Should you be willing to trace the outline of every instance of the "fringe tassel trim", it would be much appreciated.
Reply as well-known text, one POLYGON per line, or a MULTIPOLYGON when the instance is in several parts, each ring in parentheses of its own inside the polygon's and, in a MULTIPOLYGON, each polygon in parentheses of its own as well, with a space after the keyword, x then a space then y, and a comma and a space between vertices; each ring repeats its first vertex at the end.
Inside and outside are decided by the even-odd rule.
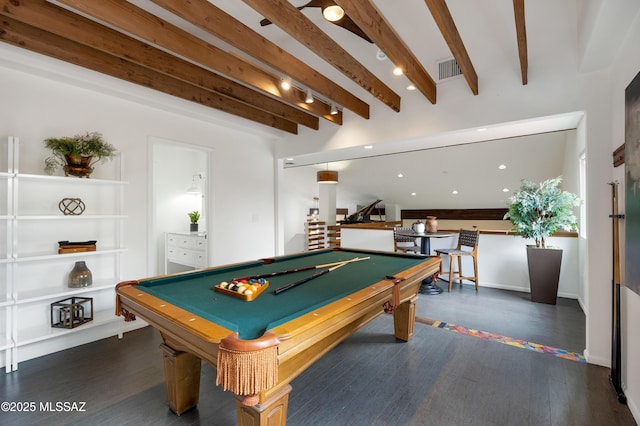
POLYGON ((244 396, 257 394, 276 385, 278 381, 278 346, 273 346, 250 352, 241 351, 237 351, 222 347, 219 348, 217 363, 217 379, 216 384, 222 386, 224 390, 228 390, 237 395, 244 396))

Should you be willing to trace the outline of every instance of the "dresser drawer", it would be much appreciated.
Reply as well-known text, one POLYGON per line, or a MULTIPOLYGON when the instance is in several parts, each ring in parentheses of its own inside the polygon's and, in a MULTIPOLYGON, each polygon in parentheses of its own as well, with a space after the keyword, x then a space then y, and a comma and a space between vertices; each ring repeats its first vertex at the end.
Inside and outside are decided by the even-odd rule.
MULTIPOLYGON (((166 237, 166 261, 170 262, 198 268, 207 266, 207 241, 205 235, 195 235, 168 233, 166 237)), ((168 268, 165 265, 165 270, 168 268)))
POLYGON ((184 235, 174 234, 169 234, 167 238, 167 245, 172 246, 183 248, 195 249, 199 247, 198 246, 199 240, 204 240, 203 237, 184 235))
POLYGON ((190 266, 206 266, 206 253, 201 252, 193 250, 180 248, 175 248, 173 249, 169 248, 167 255, 167 259, 172 262, 190 266))

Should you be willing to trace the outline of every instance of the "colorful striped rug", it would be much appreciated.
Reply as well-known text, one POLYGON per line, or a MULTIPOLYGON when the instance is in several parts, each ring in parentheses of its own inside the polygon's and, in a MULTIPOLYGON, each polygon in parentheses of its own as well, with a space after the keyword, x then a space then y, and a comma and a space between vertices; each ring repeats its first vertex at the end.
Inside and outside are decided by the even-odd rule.
POLYGON ((472 329, 457 325, 429 319, 425 318, 416 317, 416 321, 438 328, 449 331, 484 339, 493 341, 518 348, 525 349, 554 356, 565 359, 579 362, 586 363, 585 358, 579 353, 531 342, 500 335, 493 333, 472 329))

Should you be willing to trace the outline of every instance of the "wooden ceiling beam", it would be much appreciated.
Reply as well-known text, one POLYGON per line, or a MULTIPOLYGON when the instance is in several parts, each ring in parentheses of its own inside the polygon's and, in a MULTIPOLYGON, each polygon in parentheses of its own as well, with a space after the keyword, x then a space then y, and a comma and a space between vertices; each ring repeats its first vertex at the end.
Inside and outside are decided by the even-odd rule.
POLYGON ((527 85, 528 81, 528 63, 527 42, 525 18, 524 0, 513 0, 514 11, 517 41, 522 82, 523 85, 527 85))
POLYGON ((0 40, 31 51, 48 56, 162 92, 259 123, 270 127, 297 135, 297 124, 270 113, 231 99, 215 92, 209 91, 127 61, 23 23, 3 15, 0 21, 0 40))
POLYGON ((296 81, 303 84, 318 93, 334 101, 343 107, 350 110, 364 118, 369 118, 369 105, 312 68, 302 61, 296 58, 213 4, 206 0, 191 0, 187 2, 177 2, 173 0, 150 0, 187 21, 234 46, 246 53, 279 71, 296 81))
POLYGON ((403 73, 432 104, 436 104, 436 86, 434 81, 411 51, 373 3, 369 0, 335 0, 335 3, 342 7, 346 14, 385 54, 395 66, 401 68, 403 73))
POLYGON ((71 12, 42 0, 16 3, 9 0, 0 0, 0 13, 32 26, 138 64, 184 81, 221 94, 280 116, 286 119, 317 130, 319 126, 317 117, 278 100, 199 67, 139 41, 110 29, 71 12))
MULTIPOLYGON (((281 99, 291 96, 280 89, 280 77, 264 70, 251 63, 208 43, 124 0, 105 0, 88 2, 83 0, 56 0, 58 2, 138 37, 153 45, 159 46, 237 81, 250 85, 281 99)), ((312 104, 308 104, 306 110, 320 116, 328 106, 324 107, 317 101, 312 104)))
POLYGON ((473 94, 478 96, 478 77, 469 57, 463 42, 448 8, 444 0, 424 0, 429 9, 446 42, 461 70, 473 94))
POLYGON ((354 58, 336 42, 326 34, 287 0, 242 0, 268 20, 275 24, 344 74, 385 104, 395 111, 400 111, 400 96, 397 94, 354 58))

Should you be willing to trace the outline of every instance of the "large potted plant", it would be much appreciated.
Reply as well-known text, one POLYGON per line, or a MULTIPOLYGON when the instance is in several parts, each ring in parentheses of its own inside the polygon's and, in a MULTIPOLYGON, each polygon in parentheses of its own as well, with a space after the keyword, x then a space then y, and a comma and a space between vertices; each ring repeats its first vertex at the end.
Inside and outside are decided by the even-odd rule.
POLYGON ((115 148, 104 140, 102 134, 98 132, 88 132, 85 134, 79 134, 72 137, 49 138, 44 141, 45 146, 52 151, 52 155, 45 159, 45 172, 52 175, 58 168, 62 168, 66 176, 70 175, 81 177, 89 177, 93 170, 93 165, 98 162, 103 162, 112 158, 116 153, 115 148))
POLYGON ((509 209, 504 218, 510 220, 516 234, 528 239, 534 239, 535 245, 527 245, 527 255, 532 301, 552 304, 556 303, 558 286, 562 257, 562 250, 555 247, 548 247, 545 240, 557 230, 572 231, 577 231, 577 220, 572 209, 580 204, 580 200, 575 194, 559 189, 562 177, 552 178, 538 184, 523 179, 519 190, 514 193, 510 199, 509 209))

